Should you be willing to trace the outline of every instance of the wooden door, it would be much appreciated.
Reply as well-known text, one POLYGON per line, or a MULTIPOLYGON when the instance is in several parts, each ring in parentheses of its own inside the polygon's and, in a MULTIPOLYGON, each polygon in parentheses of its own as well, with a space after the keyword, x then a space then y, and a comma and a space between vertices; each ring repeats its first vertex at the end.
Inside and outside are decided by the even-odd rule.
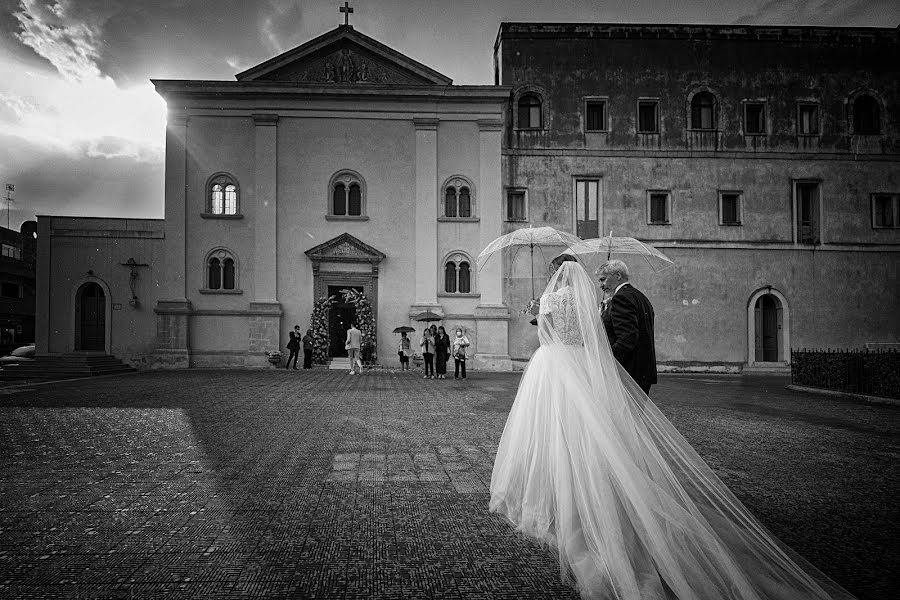
POLYGON ((83 287, 80 297, 80 346, 79 350, 86 351, 105 351, 105 296, 101 287, 95 283, 88 283, 83 287))

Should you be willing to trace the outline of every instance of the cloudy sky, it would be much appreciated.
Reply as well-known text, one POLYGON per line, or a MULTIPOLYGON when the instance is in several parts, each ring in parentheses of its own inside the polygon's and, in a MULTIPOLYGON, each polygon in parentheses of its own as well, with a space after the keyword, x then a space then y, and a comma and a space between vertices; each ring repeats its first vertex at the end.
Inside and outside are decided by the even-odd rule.
MULTIPOLYGON (((38 214, 131 217, 163 217, 163 201, 165 106, 150 84, 149 78, 234 80, 235 74, 342 24, 338 0, 0 0, 0 183, 15 184, 10 221, 12 229, 38 214)), ((491 50, 501 21, 759 24, 786 24, 896 27, 900 21, 900 3, 890 0, 553 0, 356 0, 351 22, 356 29, 452 78, 456 84, 491 84, 491 50)), ((4 214, 6 207, 4 187, 0 187, 4 214)))

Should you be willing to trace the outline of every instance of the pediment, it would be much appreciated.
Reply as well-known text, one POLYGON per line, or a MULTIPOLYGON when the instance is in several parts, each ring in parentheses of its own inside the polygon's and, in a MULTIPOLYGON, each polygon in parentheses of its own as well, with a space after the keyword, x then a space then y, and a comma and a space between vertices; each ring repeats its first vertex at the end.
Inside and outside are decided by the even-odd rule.
POLYGON ((307 250, 305 254, 314 262, 366 262, 374 264, 380 263, 386 255, 349 234, 345 233, 307 250))
POLYGON ((339 27, 295 48, 236 75, 237 81, 276 81, 306 83, 363 85, 373 84, 420 85, 451 85, 451 79, 369 37, 354 30, 352 26, 339 27))

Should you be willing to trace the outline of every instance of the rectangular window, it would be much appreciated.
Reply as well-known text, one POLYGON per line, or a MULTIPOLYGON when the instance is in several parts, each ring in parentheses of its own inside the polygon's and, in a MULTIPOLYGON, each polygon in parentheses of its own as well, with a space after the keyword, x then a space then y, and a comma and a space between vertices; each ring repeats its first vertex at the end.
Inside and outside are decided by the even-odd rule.
POLYGON ((803 135, 818 135, 819 131, 818 104, 798 104, 798 134, 803 135))
POLYGON ((765 103, 757 102, 748 102, 744 104, 744 118, 745 134, 752 135, 766 134, 766 126, 765 103))
POLYGON ((724 191, 719 193, 720 215, 720 225, 742 225, 742 219, 741 192, 731 191, 724 191))
POLYGON ((648 223, 652 225, 666 225, 671 223, 670 216, 670 206, 671 194, 667 191, 650 191, 648 194, 648 223))
POLYGON ((819 182, 805 181, 797 181, 795 185, 795 208, 797 233, 796 238, 797 242, 803 244, 820 244, 820 187, 819 182))
POLYGON ((585 131, 594 132, 607 131, 606 100, 587 100, 585 103, 585 131))
POLYGON ((658 107, 658 101, 645 100, 638 102, 638 133, 659 133, 658 107))
POLYGON ((900 228, 900 194, 872 194, 872 218, 873 228, 900 228))
POLYGON ((22 260, 22 253, 21 248, 8 244, 2 244, 2 256, 13 258, 18 260, 22 260))
POLYGON ((524 190, 507 190, 506 217, 506 221, 524 221, 527 219, 526 212, 526 199, 524 190))
POLYGON ((599 201, 599 179, 577 179, 575 183, 575 217, 576 235, 583 239, 587 239, 599 237, 598 205, 599 201))
POLYGON ((17 283, 6 282, 2 282, 0 285, 0 296, 7 298, 15 298, 17 299, 21 297, 20 290, 20 285, 17 283))

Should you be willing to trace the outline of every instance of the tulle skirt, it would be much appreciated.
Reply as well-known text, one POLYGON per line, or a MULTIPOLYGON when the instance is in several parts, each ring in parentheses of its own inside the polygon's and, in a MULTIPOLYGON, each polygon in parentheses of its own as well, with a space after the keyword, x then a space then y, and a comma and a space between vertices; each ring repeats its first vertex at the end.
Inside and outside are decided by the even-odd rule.
POLYGON ((853 598, 769 533, 730 492, 625 372, 598 386, 595 365, 582 346, 555 344, 539 347, 524 373, 499 445, 492 476, 490 510, 505 515, 516 529, 558 550, 562 580, 574 583, 583 597, 637 600, 672 599, 687 600, 853 598))

